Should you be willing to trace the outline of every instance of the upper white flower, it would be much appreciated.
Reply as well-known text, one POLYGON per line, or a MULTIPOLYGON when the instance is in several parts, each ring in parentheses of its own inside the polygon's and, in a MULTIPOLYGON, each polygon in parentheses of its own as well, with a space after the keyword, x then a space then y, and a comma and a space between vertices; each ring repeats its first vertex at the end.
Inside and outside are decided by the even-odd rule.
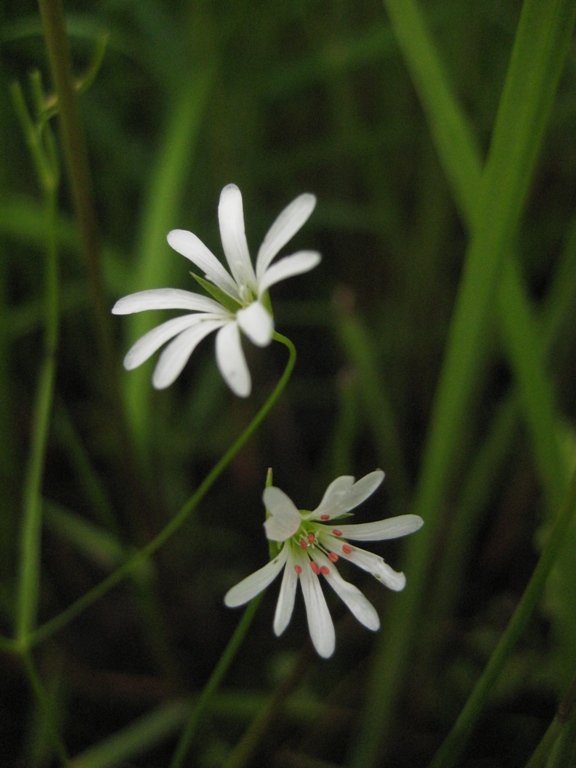
POLYGON ((302 194, 282 211, 267 233, 258 252, 255 270, 251 262, 246 238, 241 193, 236 185, 230 183, 221 192, 218 213, 221 238, 230 274, 195 234, 184 230, 172 230, 167 237, 170 246, 187 258, 203 271, 207 282, 199 280, 213 298, 179 289, 152 289, 129 295, 117 301, 112 310, 113 314, 128 314, 153 309, 185 309, 193 313, 168 320, 146 334, 134 344, 125 357, 124 366, 130 370, 139 366, 167 342, 172 340, 160 356, 153 375, 153 386, 161 390, 175 381, 199 342, 211 332, 216 331, 216 360, 222 376, 235 394, 246 398, 251 392, 251 380, 241 344, 240 329, 257 346, 266 346, 271 342, 273 331, 273 318, 267 306, 267 291, 274 284, 289 277, 309 271, 319 263, 320 255, 313 251, 300 251, 271 265, 275 256, 310 217, 317 200, 313 194, 302 194))
POLYGON ((373 575, 391 589, 401 591, 407 583, 404 574, 394 571, 380 556, 349 544, 348 540, 371 541, 397 538, 418 530, 424 524, 421 517, 409 514, 366 524, 335 525, 334 521, 345 516, 375 491, 384 479, 384 473, 377 469, 356 482, 352 476, 340 476, 329 485, 319 506, 313 511, 299 511, 285 493, 276 487, 265 488, 263 500, 269 515, 264 525, 268 541, 279 542, 279 553, 265 566, 249 576, 228 591, 224 599, 227 606, 235 607, 246 603, 267 587, 284 568, 284 573, 273 624, 275 634, 279 636, 287 627, 293 611, 297 581, 301 584, 311 639, 319 655, 326 658, 332 655, 335 647, 334 627, 319 580, 321 574, 360 622, 373 631, 381 626, 376 610, 359 590, 340 576, 334 564, 342 557, 373 575))

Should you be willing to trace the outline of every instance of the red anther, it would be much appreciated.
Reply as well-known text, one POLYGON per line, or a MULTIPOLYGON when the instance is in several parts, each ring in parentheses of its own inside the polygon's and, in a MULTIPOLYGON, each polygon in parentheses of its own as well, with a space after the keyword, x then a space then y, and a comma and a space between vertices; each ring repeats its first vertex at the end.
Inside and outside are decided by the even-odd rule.
POLYGON ((307 549, 308 545, 308 541, 305 539, 301 539, 299 542, 300 547, 304 549, 307 549))
POLYGON ((352 547, 348 544, 344 544, 342 548, 342 550, 345 554, 349 555, 352 551, 352 547))
POLYGON ((339 558, 337 554, 333 552, 330 552, 328 555, 330 561, 334 563, 338 561, 339 558))
POLYGON ((296 574, 300 575, 302 571, 302 569, 300 565, 294 565, 294 570, 296 573, 296 574))
POLYGON ((328 575, 330 572, 329 568, 325 565, 320 568, 320 572, 324 575, 328 575))
POLYGON ((315 537, 313 533, 309 533, 307 536, 308 541, 311 545, 314 544, 315 540, 315 537))
POLYGON ((343 535, 341 531, 337 529, 333 529, 332 533, 337 536, 339 536, 339 537, 343 535))
POLYGON ((319 574, 321 570, 317 563, 315 561, 311 561, 311 567, 313 572, 317 575, 319 574))
POLYGON ((320 516, 321 521, 322 520, 328 520, 330 519, 330 515, 328 514, 324 514, 320 516))

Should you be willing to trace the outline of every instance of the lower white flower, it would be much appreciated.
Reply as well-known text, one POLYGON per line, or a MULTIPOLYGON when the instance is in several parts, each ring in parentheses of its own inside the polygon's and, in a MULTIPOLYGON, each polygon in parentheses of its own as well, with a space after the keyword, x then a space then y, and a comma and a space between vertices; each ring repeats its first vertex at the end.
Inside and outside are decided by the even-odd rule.
POLYGON ((140 338, 127 353, 123 365, 129 370, 138 367, 169 341, 157 363, 152 380, 155 388, 162 389, 172 384, 181 372, 197 345, 209 334, 216 331, 216 361, 223 378, 235 394, 246 398, 251 392, 251 380, 241 344, 241 331, 256 345, 262 347, 271 343, 274 326, 267 293, 271 286, 287 278, 309 271, 320 262, 320 255, 314 251, 299 251, 272 264, 273 259, 306 221, 315 207, 316 199, 312 194, 302 194, 283 210, 268 231, 258 252, 255 268, 251 261, 245 234, 242 197, 237 185, 229 184, 221 192, 218 211, 221 239, 230 273, 192 231, 172 230, 167 237, 169 244, 203 271, 204 278, 193 275, 212 298, 184 290, 167 288, 146 290, 122 298, 112 307, 113 314, 129 314, 154 309, 188 310, 189 314, 166 321, 140 338))
POLYGON ((269 516, 264 524, 266 535, 270 542, 278 542, 278 553, 267 565, 253 573, 228 591, 224 599, 226 606, 233 607, 245 604, 266 588, 284 568, 284 572, 274 619, 274 632, 278 636, 286 629, 292 615, 298 580, 302 589, 311 639, 319 655, 326 658, 333 654, 335 646, 334 627, 319 580, 321 574, 359 621, 370 630, 377 630, 381 624, 376 610, 359 590, 340 576, 335 564, 341 558, 348 560, 373 575, 392 590, 401 591, 407 583, 404 574, 394 571, 380 556, 352 545, 348 541, 374 541, 397 538, 418 530, 424 524, 421 517, 409 514, 366 524, 340 524, 335 521, 344 517, 376 490, 384 479, 384 473, 377 469, 356 482, 352 476, 340 476, 329 485, 319 506, 313 511, 300 511, 283 491, 274 486, 264 489, 263 500, 269 516))

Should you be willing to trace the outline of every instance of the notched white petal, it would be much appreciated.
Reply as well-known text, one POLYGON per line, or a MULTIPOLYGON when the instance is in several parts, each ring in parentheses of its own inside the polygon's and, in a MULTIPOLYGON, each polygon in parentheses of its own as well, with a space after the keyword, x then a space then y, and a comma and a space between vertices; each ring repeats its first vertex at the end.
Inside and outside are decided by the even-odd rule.
POLYGON ((220 330, 216 337, 216 354, 217 364, 222 376, 230 388, 237 396, 246 397, 251 393, 251 380, 250 375, 242 348, 239 330, 235 321, 231 321, 220 330))
POLYGON ((256 263, 257 274, 259 281, 272 260, 309 218, 316 204, 316 197, 309 193, 304 193, 289 204, 279 215, 268 231, 259 250, 256 263))
POLYGON ((314 251, 301 251, 290 256, 287 256, 268 268, 262 277, 259 282, 259 295, 261 296, 273 285, 287 278, 307 272, 316 267, 321 262, 321 257, 319 253, 314 251))
POLYGON ((168 242, 172 248, 188 259, 204 272, 205 276, 226 293, 236 300, 240 300, 238 288, 233 279, 216 257, 202 242, 194 233, 185 230, 177 229, 168 233, 167 238, 168 242))
POLYGON ((276 577, 285 565, 287 557, 287 550, 285 547, 277 556, 263 567, 250 575, 229 590, 224 597, 225 604, 229 607, 236 607, 245 604, 265 589, 276 577))
POLYGON ((395 591, 401 591, 406 586, 406 578, 403 573, 394 571, 381 557, 371 552, 356 547, 352 547, 351 552, 346 552, 343 548, 336 550, 340 556, 350 561, 360 568, 370 573, 377 579, 382 582, 389 588, 395 591))
POLYGON ((180 374, 197 345, 208 335, 222 326, 223 320, 205 320, 184 331, 168 345, 159 357, 152 379, 153 386, 157 389, 163 389, 171 385, 180 374))
POLYGON ((327 514, 331 517, 335 517, 344 513, 343 500, 354 482, 354 477, 350 476, 340 476, 331 482, 324 494, 319 506, 312 512, 308 516, 309 519, 319 519, 321 515, 327 514))
POLYGON ((124 359, 124 367, 128 370, 132 370, 142 364, 164 344, 187 329, 196 325, 201 322, 205 315, 199 314, 197 315, 187 315, 169 320, 156 327, 148 332, 137 341, 130 349, 124 359))
POLYGON ((312 642, 319 655, 324 658, 328 658, 333 654, 335 647, 335 635, 334 626, 318 578, 312 571, 309 563, 302 565, 302 571, 300 578, 305 604, 309 630, 312 642))
POLYGON ((357 481, 348 491, 344 500, 344 505, 345 511, 349 511, 357 506, 374 493, 384 479, 384 472, 381 470, 375 470, 357 481))
POLYGON ((270 314, 266 309, 259 301, 255 301, 245 308, 238 310, 236 317, 238 324, 242 330, 255 345, 263 347, 267 345, 271 342, 273 331, 273 320, 270 314))
POLYGON ((269 540, 282 542, 286 540, 295 534, 298 530, 302 521, 302 517, 294 504, 288 496, 279 488, 272 486, 265 489, 263 496, 263 501, 266 508, 270 515, 264 524, 266 535, 269 540))
POLYGON ((247 286, 256 293, 256 278, 250 258, 245 232, 242 198, 239 188, 233 184, 228 184, 221 192, 218 210, 218 214, 221 238, 224 251, 232 274, 239 286, 247 286))
POLYGON ((322 554, 318 553, 315 558, 320 566, 325 566, 329 571, 324 575, 330 585, 357 619, 361 623, 369 629, 375 631, 380 627, 380 621, 378 615, 374 607, 357 587, 343 579, 333 564, 322 554))
POLYGON ((276 636, 280 636, 289 624, 293 611, 295 599, 298 577, 294 569, 295 562, 292 557, 288 555, 274 618, 273 627, 276 636))
POLYGON ((207 312, 224 312, 223 307, 217 302, 210 298, 181 289, 163 288, 140 291, 119 299, 111 310, 113 314, 122 315, 157 309, 178 309, 207 312))
POLYGON ((424 521, 418 515, 407 514, 383 520, 363 524, 341 525, 338 526, 344 538, 357 541, 372 541, 392 539, 404 536, 414 532, 421 528, 424 521))

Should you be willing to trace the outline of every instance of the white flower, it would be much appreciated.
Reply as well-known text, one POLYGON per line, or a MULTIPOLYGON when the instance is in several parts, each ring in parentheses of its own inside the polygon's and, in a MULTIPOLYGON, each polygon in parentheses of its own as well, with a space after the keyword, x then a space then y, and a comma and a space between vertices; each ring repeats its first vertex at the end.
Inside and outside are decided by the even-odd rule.
POLYGON ((115 314, 128 314, 153 309, 185 309, 192 313, 168 320, 146 334, 134 344, 125 357, 124 365, 129 371, 142 364, 164 344, 170 341, 158 360, 153 376, 153 386, 161 390, 175 381, 199 342, 211 332, 216 331, 216 360, 222 376, 235 394, 246 398, 251 392, 251 381, 241 344, 240 330, 257 346, 266 346, 272 341, 273 319, 268 307, 267 291, 274 284, 289 277, 309 271, 319 263, 320 255, 313 251, 300 251, 271 265, 274 258, 311 215, 316 203, 314 194, 302 194, 283 210, 267 233, 257 255, 255 270, 252 265, 246 240, 241 193, 237 186, 229 183, 221 192, 218 213, 221 238, 230 274, 194 233, 182 230, 172 230, 167 237, 169 245, 203 271, 206 279, 196 278, 213 298, 178 289, 155 289, 142 291, 120 299, 111 310, 115 314))
POLYGON ((380 556, 349 544, 348 540, 363 541, 375 541, 400 537, 418 530, 424 522, 419 516, 408 514, 371 523, 344 525, 334 523, 338 518, 347 517, 349 512, 372 494, 384 480, 384 473, 377 469, 356 482, 352 476, 340 476, 329 485, 319 506, 313 511, 299 511, 285 493, 276 487, 266 488, 262 497, 269 516, 264 525, 268 541, 279 542, 279 553, 265 566, 252 574, 228 591, 224 600, 228 607, 243 605, 265 589, 284 568, 284 572, 273 625, 275 634, 279 636, 287 627, 293 611, 297 581, 301 584, 311 639, 319 655, 326 658, 332 655, 335 647, 334 627, 318 577, 322 575, 359 621, 371 630, 378 630, 380 623, 376 610, 360 591, 341 577, 334 564, 341 558, 348 560, 373 575, 391 589, 399 591, 404 588, 406 581, 404 574, 394 571, 380 556))

